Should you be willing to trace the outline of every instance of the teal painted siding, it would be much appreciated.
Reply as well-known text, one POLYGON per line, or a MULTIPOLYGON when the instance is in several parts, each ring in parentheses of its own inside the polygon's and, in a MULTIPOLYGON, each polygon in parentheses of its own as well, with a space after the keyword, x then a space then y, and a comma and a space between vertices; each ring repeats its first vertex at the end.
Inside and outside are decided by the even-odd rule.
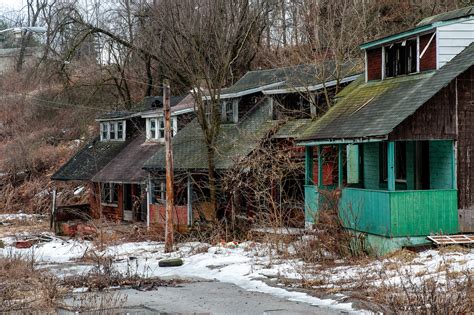
POLYGON ((363 172, 364 188, 369 189, 379 189, 380 180, 379 177, 379 143, 366 143, 362 145, 363 151, 363 172))
POLYGON ((360 166, 359 163, 359 145, 347 145, 346 149, 347 161, 347 183, 350 184, 358 184, 360 176, 359 175, 360 166))
POLYGON ((451 234, 458 232, 457 197, 457 190, 391 191, 383 191, 348 188, 344 188, 340 201, 340 214, 345 226, 358 231, 390 237, 423 236, 435 233, 451 234))
POLYGON ((317 186, 311 185, 305 185, 304 190, 305 188, 305 222, 308 223, 314 223, 315 216, 318 210, 319 200, 319 195, 318 191, 317 186))
POLYGON ((342 193, 339 207, 340 215, 345 227, 364 232, 381 235, 389 235, 390 231, 390 195, 388 191, 381 191, 350 188, 345 188, 342 193))
POLYGON ((438 233, 445 234, 458 233, 457 195, 457 190, 419 190, 417 191, 395 192, 390 195, 391 221, 391 236, 420 236, 438 233))
POLYGON ((452 189, 452 175, 453 168, 452 149, 453 151, 452 141, 432 141, 429 143, 430 171, 430 189, 452 189))

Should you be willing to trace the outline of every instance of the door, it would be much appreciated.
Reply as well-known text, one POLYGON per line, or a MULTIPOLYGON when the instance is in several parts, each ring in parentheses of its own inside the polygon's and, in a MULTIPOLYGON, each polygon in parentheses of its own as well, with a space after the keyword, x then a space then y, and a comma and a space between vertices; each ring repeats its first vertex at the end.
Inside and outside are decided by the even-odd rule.
POLYGON ((132 188, 131 184, 124 184, 123 187, 123 203, 124 201, 123 210, 123 220, 126 221, 133 221, 133 203, 132 188))

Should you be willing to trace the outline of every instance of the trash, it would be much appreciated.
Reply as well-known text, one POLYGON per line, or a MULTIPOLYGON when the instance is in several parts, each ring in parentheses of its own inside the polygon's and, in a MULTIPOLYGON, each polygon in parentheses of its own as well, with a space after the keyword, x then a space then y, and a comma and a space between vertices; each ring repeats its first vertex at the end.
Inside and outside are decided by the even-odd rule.
POLYGON ((184 262, 183 261, 181 258, 174 258, 172 259, 166 259, 159 261, 159 267, 174 267, 183 265, 184 262))
POLYGON ((223 247, 233 249, 237 248, 239 246, 238 242, 234 241, 233 242, 229 242, 225 243, 223 240, 220 245, 223 247))
POLYGON ((17 248, 21 249, 30 248, 33 244, 34 243, 30 240, 22 240, 20 241, 16 241, 14 245, 17 248))

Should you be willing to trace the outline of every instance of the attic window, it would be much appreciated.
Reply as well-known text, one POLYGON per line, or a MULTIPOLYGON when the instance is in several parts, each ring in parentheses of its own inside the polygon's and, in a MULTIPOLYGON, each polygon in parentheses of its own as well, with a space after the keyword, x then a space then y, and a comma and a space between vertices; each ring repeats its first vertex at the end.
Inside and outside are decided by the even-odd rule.
POLYGON ((125 121, 112 121, 110 122, 101 122, 100 125, 100 133, 101 141, 124 141, 126 137, 125 134, 125 121))
POLYGON ((399 43, 395 43, 388 46, 384 47, 385 51, 385 77, 394 77, 399 75, 403 75, 417 72, 417 39, 411 39, 399 43))
MULTIPOLYGON (((152 141, 164 141, 165 135, 165 129, 164 118, 162 117, 158 117, 156 118, 147 118, 146 125, 146 136, 147 140, 152 141)), ((177 132, 177 117, 175 116, 171 117, 172 129, 173 130, 172 135, 173 137, 177 132)))
POLYGON ((232 100, 230 101, 224 101, 222 105, 222 121, 225 123, 236 123, 238 119, 238 104, 238 100, 232 100))

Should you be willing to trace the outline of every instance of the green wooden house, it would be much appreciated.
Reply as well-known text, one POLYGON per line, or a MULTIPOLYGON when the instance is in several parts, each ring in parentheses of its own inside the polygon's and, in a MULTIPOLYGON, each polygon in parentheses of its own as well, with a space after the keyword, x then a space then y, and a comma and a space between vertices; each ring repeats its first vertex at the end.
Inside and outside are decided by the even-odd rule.
POLYGON ((362 45, 366 58, 365 78, 359 78, 337 95, 335 105, 320 119, 309 124, 299 140, 306 153, 305 218, 307 225, 311 225, 319 212, 328 202, 323 190, 339 189, 338 210, 344 225, 358 233, 365 233, 369 245, 379 254, 404 246, 425 243, 428 235, 474 232, 474 43, 474 8, 470 7, 424 20, 414 29, 362 45), (327 154, 318 154, 328 146, 337 152, 335 170, 338 186, 324 187, 323 170, 325 163, 334 163, 333 159, 328 161, 327 154))

